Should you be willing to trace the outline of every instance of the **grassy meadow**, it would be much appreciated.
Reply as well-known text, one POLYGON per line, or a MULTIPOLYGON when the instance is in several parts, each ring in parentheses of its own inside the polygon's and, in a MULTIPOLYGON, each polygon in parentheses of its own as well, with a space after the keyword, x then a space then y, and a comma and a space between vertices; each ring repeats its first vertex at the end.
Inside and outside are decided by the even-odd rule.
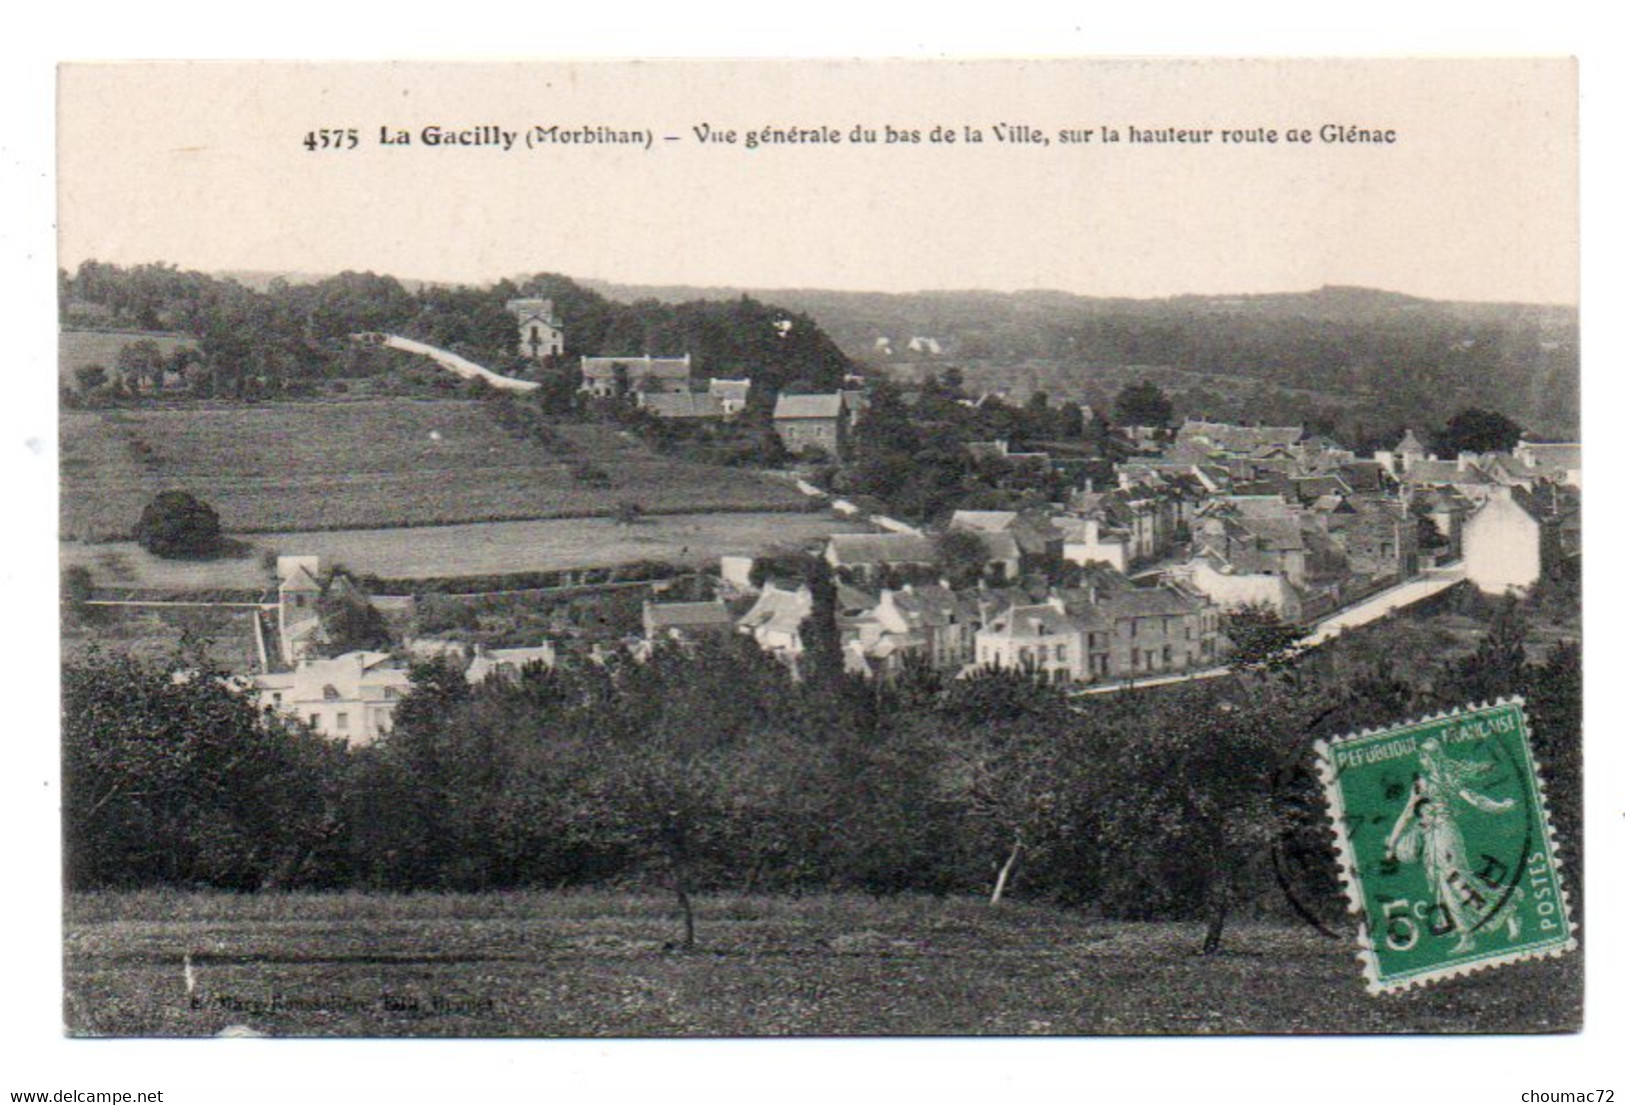
POLYGON ((722 512, 699 514, 652 515, 626 526, 607 518, 497 522, 404 528, 261 533, 245 539, 245 555, 206 561, 177 561, 153 557, 133 542, 63 542, 59 548, 62 566, 84 565, 100 586, 193 592, 215 589, 264 589, 272 586, 270 574, 260 561, 262 552, 317 555, 355 571, 393 579, 491 575, 608 566, 648 559, 696 566, 726 554, 756 552, 770 546, 806 543, 832 533, 866 531, 866 526, 825 513, 777 512, 722 512))
POLYGON ((1380 1000, 1363 992, 1349 937, 1335 941, 1304 925, 1237 923, 1218 956, 1198 957, 1199 925, 1110 922, 1047 906, 1010 902, 992 910, 981 900, 839 895, 788 897, 716 895, 697 898, 698 947, 691 953, 671 950, 680 930, 669 897, 606 891, 464 895, 299 894, 261 895, 149 891, 69 895, 65 913, 65 1016, 75 1034, 197 1036, 240 1025, 270 1035, 367 1036, 667 1036, 1543 1032, 1573 1030, 1580 1024, 1581 957, 1519 964, 1380 1000))
POLYGON ((652 513, 796 510, 805 500, 791 486, 758 473, 660 456, 628 435, 600 425, 561 425, 557 430, 576 447, 570 456, 555 456, 537 441, 516 439, 493 421, 478 400, 382 399, 188 405, 177 407, 62 411, 62 535, 75 540, 108 541, 129 536, 146 502, 158 491, 178 487, 203 497, 220 513, 223 529, 236 534, 426 525, 612 514, 621 501, 633 501, 652 513), (599 469, 603 478, 581 479, 583 465, 599 469))

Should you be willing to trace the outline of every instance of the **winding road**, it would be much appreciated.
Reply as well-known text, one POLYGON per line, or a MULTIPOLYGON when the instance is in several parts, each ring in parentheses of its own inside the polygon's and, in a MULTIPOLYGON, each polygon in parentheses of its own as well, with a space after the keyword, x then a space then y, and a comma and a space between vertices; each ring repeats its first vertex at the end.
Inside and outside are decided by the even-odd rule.
POLYGON ((482 379, 496 389, 516 392, 530 392, 541 386, 536 382, 503 376, 450 351, 420 341, 386 333, 360 333, 351 335, 351 340, 376 344, 429 358, 441 367, 465 379, 482 379))

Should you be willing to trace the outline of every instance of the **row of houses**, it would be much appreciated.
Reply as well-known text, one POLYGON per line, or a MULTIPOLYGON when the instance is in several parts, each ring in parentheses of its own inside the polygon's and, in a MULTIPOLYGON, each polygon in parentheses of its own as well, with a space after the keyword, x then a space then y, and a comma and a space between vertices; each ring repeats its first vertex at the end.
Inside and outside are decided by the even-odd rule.
MULTIPOLYGON (((955 590, 942 583, 883 588, 875 595, 845 584, 836 589, 836 618, 844 667, 850 672, 884 680, 894 677, 912 662, 953 677, 984 669, 1026 671, 1044 681, 1061 685, 1124 680, 1183 672, 1217 664, 1223 650, 1218 609, 1201 597, 1165 587, 1137 587, 1119 575, 1106 585, 1050 590, 1039 597, 1017 587, 982 587, 955 590)), ((814 610, 810 587, 768 584, 736 625, 766 651, 794 665, 806 651, 805 630, 814 610)))

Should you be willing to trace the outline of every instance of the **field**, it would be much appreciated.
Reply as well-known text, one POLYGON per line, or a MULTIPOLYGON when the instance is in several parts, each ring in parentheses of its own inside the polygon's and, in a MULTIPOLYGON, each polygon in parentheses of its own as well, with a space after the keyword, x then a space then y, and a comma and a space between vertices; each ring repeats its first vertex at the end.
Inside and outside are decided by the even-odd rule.
POLYGON ((153 341, 166 358, 177 349, 197 349, 197 340, 188 335, 158 332, 82 330, 64 330, 59 332, 59 376, 63 384, 78 389, 74 374, 79 367, 99 365, 113 374, 121 349, 132 342, 145 339, 153 341))
POLYGON ((779 1035, 1492 1032, 1565 1031, 1579 1027, 1582 965, 1578 955, 1496 969, 1405 995, 1374 998, 1363 992, 1349 940, 1331 940, 1308 927, 1234 925, 1219 956, 1195 957, 1196 925, 1108 923, 1050 907, 1010 902, 994 911, 978 900, 917 898, 709 896, 698 899, 698 948, 688 953, 669 950, 678 928, 667 898, 627 893, 589 892, 474 895, 232 895, 145 892, 68 896, 65 921, 65 979, 69 1028, 81 1034, 196 1036, 240 1025, 272 1035, 499 1036, 779 1035), (193 990, 187 991, 186 956, 191 957, 193 990))
POLYGON ((254 611, 242 608, 214 607, 149 607, 93 607, 88 623, 77 619, 64 619, 61 642, 65 654, 92 644, 154 663, 169 660, 182 645, 201 649, 205 657, 217 667, 237 673, 260 670, 252 622, 254 611))
POLYGON ((152 557, 132 542, 93 544, 62 542, 60 559, 64 567, 82 564, 90 569, 97 586, 187 591, 268 588, 272 581, 258 559, 263 551, 317 555, 357 572, 395 579, 492 575, 611 565, 649 559, 696 566, 728 553, 750 554, 771 546, 807 542, 835 532, 860 532, 867 527, 826 514, 741 512, 649 516, 629 526, 604 518, 506 522, 409 528, 267 533, 253 536, 247 556, 210 561, 173 561, 152 557))
POLYGON ((257 405, 191 404, 182 407, 63 411, 61 428, 62 532, 66 538, 101 541, 128 537, 151 495, 170 487, 193 491, 216 508, 228 533, 252 533, 406 526, 612 514, 621 501, 634 501, 650 512, 795 510, 806 501, 791 486, 756 472, 694 463, 658 455, 628 436, 602 426, 560 426, 560 433, 576 447, 570 457, 555 456, 537 442, 515 438, 493 422, 477 400, 421 400, 396 398, 269 403, 257 405), (600 469, 606 479, 581 479, 582 464, 600 469))

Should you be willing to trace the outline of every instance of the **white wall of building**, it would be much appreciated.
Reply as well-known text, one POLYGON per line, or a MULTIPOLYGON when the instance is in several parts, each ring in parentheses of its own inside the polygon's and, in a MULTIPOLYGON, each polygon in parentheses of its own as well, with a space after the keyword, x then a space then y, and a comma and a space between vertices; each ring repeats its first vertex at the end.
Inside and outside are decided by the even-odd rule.
POLYGON ((1468 579, 1487 594, 1497 595, 1530 587, 1541 577, 1541 525, 1511 496, 1509 488, 1497 488, 1495 493, 1464 523, 1462 538, 1462 561, 1468 579))

